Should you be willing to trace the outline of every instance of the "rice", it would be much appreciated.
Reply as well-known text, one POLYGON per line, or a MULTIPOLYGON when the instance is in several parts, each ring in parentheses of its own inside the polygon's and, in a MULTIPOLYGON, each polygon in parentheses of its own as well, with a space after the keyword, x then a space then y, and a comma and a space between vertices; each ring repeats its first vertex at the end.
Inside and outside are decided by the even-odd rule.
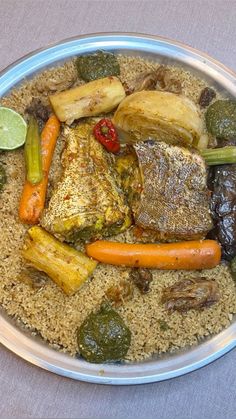
MULTIPOLYGON (((8 181, 0 198, 0 229, 1 233, 0 254, 0 303, 9 315, 14 317, 34 334, 39 334, 52 346, 73 356, 77 353, 76 331, 91 311, 96 311, 105 297, 107 289, 119 284, 121 280, 129 280, 130 269, 99 264, 93 275, 75 295, 68 298, 48 277, 37 287, 21 275, 25 265, 20 253, 28 227, 20 223, 18 216, 18 204, 25 176, 23 150, 19 149, 14 151, 0 154, 0 161, 6 168, 8 181)), ((135 287, 132 299, 124 301, 117 309, 132 333, 131 345, 126 357, 126 361, 139 361, 153 355, 175 350, 196 344, 204 337, 218 333, 230 324, 236 311, 236 288, 227 266, 223 264, 213 269, 201 271, 154 271, 149 293, 144 295, 135 287), (162 289, 181 279, 201 276, 214 279, 218 283, 221 296, 220 301, 211 307, 200 311, 191 310, 184 314, 176 312, 169 314, 161 302, 162 289)), ((34 97, 40 97, 46 104, 48 100, 48 92, 59 86, 63 88, 83 83, 77 79, 73 60, 57 68, 44 71, 33 79, 14 90, 7 96, 1 99, 0 104, 11 108, 24 115, 24 111, 34 97)), ((121 68, 121 80, 128 83, 140 72, 154 70, 159 65, 137 57, 119 56, 121 68)), ((206 86, 205 82, 178 68, 170 67, 174 77, 182 82, 183 90, 186 95, 196 102, 202 89, 206 86)), ((59 179, 61 171, 60 156, 64 141, 61 136, 58 142, 51 169, 48 195, 59 179)), ((113 238, 117 240, 133 241, 132 231, 113 238)))

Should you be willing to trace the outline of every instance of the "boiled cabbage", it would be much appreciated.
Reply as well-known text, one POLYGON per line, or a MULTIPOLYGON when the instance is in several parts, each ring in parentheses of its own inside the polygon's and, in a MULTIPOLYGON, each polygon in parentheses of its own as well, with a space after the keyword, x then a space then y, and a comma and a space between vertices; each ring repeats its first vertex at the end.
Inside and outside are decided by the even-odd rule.
POLYGON ((114 115, 113 121, 117 129, 121 139, 127 142, 132 142, 143 141, 150 138, 156 140, 163 141, 170 144, 173 144, 197 147, 199 141, 203 133, 203 125, 198 108, 190 99, 184 96, 168 92, 154 91, 142 91, 131 94, 124 99, 120 104, 114 115))

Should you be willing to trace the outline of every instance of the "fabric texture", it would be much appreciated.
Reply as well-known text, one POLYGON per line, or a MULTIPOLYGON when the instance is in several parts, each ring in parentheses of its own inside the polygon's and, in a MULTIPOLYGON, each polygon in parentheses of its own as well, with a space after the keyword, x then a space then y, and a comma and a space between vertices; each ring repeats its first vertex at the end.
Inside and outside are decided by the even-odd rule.
MULTIPOLYGON (((204 368, 182 377, 165 382, 139 386, 117 387, 89 384, 75 381, 52 374, 28 363, 1 346, 0 351, 0 417, 68 418, 127 418, 196 419, 203 418, 212 419, 219 418, 230 419, 235 417, 236 404, 235 391, 236 363, 236 350, 232 351, 219 360, 204 368)), ((87 33, 117 31, 138 32, 159 35, 178 40, 204 51, 236 71, 236 0, 199 0, 111 1, 45 0, 0 0, 0 71, 12 62, 31 51, 68 37, 87 33)))

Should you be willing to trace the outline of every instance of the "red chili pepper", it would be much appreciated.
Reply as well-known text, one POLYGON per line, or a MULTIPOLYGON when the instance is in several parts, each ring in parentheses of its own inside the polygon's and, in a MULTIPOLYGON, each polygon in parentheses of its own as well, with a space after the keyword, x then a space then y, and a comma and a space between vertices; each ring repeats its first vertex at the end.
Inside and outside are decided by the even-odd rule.
POLYGON ((120 148, 120 144, 118 138, 117 133, 113 124, 111 120, 103 118, 95 126, 93 130, 94 135, 97 140, 110 152, 116 153, 119 152, 120 148))

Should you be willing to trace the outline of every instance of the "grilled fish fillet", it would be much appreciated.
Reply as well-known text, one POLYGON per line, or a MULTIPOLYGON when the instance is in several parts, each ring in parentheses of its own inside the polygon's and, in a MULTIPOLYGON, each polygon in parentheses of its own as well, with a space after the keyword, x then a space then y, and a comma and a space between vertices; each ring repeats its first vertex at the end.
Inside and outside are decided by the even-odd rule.
MULTIPOLYGON (((212 227, 212 221, 209 209, 209 193, 207 187, 207 174, 204 160, 196 151, 177 146, 169 145, 163 142, 146 141, 137 143, 133 145, 137 158, 137 163, 139 167, 139 174, 133 170, 135 174, 136 178, 132 177, 127 168, 122 174, 122 170, 118 170, 121 176, 131 203, 135 224, 144 230, 143 239, 146 235, 147 240, 169 241, 203 239, 212 227), (137 186, 142 191, 137 194, 137 186), (124 176, 128 173, 129 178, 124 176)), ((136 161, 131 159, 129 166, 136 161)), ((118 166, 122 168, 122 160, 118 166)))
POLYGON ((113 235, 123 231, 130 226, 131 222, 128 205, 127 207, 124 195, 118 185, 116 179, 114 170, 109 159, 109 155, 100 143, 97 142, 92 133, 93 121, 81 122, 76 128, 72 128, 66 127, 64 133, 67 143, 62 156, 63 173, 62 178, 55 189, 49 202, 48 208, 44 212, 41 221, 41 225, 48 231, 60 239, 70 242, 75 242, 80 239, 98 238, 105 235, 113 235))

